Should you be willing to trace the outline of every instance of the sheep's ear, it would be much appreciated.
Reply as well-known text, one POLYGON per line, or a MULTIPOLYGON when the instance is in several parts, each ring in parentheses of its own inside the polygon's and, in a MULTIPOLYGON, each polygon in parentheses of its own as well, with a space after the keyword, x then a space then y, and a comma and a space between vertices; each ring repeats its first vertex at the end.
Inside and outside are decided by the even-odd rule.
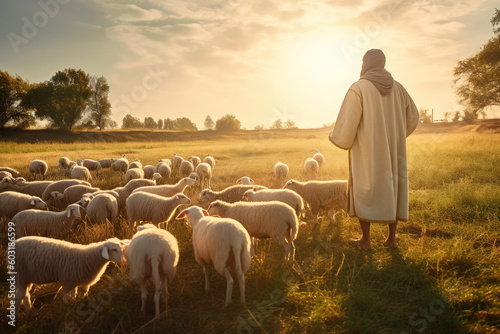
POLYGON ((241 178, 237 180, 236 183, 237 184, 241 184, 242 183, 241 178))
POLYGON ((207 212, 209 211, 204 210, 202 210, 204 216, 209 216, 211 215, 207 212))
POLYGON ((67 217, 69 218, 71 216, 71 212, 72 210, 68 208, 67 211, 67 217))
POLYGON ((175 198, 177 201, 179 198, 178 194, 175 198))
POLYGON ((103 257, 104 258, 108 260, 109 260, 108 246, 106 245, 104 245, 102 249, 102 253, 101 254, 103 257))
POLYGON ((185 218, 187 214, 187 210, 183 210, 176 218, 178 220, 185 218))
POLYGON ((33 199, 31 199, 30 204, 31 206, 35 205, 35 200, 33 199))

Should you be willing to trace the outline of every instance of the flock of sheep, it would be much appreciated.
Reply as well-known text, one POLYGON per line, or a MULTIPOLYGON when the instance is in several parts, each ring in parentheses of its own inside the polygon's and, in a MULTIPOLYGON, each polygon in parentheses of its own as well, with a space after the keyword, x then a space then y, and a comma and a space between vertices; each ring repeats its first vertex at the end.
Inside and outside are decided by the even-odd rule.
MULTIPOLYGON (((179 250, 176 238, 159 224, 171 220, 179 206, 191 204, 191 200, 184 193, 185 189, 199 182, 201 191, 198 196, 198 203, 206 203, 209 207, 191 206, 177 214, 176 219, 185 219, 191 228, 195 259, 203 268, 205 275, 205 290, 209 289, 207 266, 212 263, 218 273, 227 279, 225 307, 231 302, 233 279, 228 269, 228 264, 234 265, 241 295, 241 302, 245 303, 245 272, 249 270, 252 256, 255 252, 255 238, 269 238, 285 247, 285 260, 293 261, 295 257, 294 241, 297 235, 301 216, 304 212, 304 202, 308 205, 317 224, 319 210, 328 210, 328 218, 333 221, 335 213, 347 208, 347 181, 306 181, 287 180, 289 169, 285 163, 277 162, 273 168, 275 177, 284 187, 280 189, 271 189, 258 185, 249 177, 241 177, 234 185, 220 191, 211 190, 211 179, 216 160, 209 155, 202 160, 194 155, 186 160, 174 153, 172 159, 160 159, 156 166, 148 165, 143 167, 139 160, 129 163, 125 156, 118 159, 80 159, 72 161, 65 157, 59 159, 59 167, 68 172, 70 178, 57 181, 28 181, 12 168, 0 167, 0 219, 15 225, 16 291, 15 300, 16 312, 22 303, 28 313, 31 307, 30 292, 31 284, 61 283, 63 297, 75 296, 79 286, 86 295, 90 286, 97 282, 111 260, 122 264, 122 257, 130 264, 130 277, 141 286, 142 311, 144 311, 147 297, 146 282, 151 276, 155 286, 155 318, 160 314, 159 297, 163 291, 168 301, 167 280, 174 278, 179 258, 179 250), (87 245, 74 244, 63 240, 79 219, 96 224, 115 224, 120 212, 126 213, 129 227, 138 229, 131 239, 121 240, 114 238, 87 245), (123 174, 125 186, 104 190, 91 186, 92 172, 98 173, 103 168, 109 168, 123 174), (179 181, 174 184, 156 185, 159 180, 167 181, 171 176, 179 181)), ((316 177, 324 161, 323 155, 318 152, 304 162, 304 171, 312 178, 316 177)), ((29 163, 29 170, 35 178, 48 172, 48 164, 40 159, 29 163)))

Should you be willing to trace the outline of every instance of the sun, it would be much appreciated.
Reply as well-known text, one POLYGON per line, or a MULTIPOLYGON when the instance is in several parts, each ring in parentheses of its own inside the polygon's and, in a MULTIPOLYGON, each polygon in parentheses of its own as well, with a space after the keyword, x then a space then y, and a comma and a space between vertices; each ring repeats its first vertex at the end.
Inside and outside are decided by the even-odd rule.
POLYGON ((324 85, 331 84, 338 80, 345 68, 345 62, 342 58, 337 45, 332 41, 326 40, 328 41, 318 41, 304 45, 298 58, 301 74, 306 80, 313 84, 324 85))

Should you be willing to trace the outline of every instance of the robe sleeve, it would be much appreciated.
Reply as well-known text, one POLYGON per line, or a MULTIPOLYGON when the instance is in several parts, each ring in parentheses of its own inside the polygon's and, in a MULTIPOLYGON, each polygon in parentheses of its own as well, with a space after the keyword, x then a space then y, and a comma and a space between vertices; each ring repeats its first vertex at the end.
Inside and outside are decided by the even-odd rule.
POLYGON ((407 94, 407 98, 408 100, 406 108, 406 137, 407 137, 413 133, 417 127, 419 123, 419 113, 415 104, 409 94, 407 94))
POLYGON ((351 149, 357 134, 357 130, 362 114, 362 99, 359 93, 355 91, 351 87, 348 91, 345 97, 340 110, 334 127, 330 133, 329 138, 332 143, 338 147, 344 149, 351 149))

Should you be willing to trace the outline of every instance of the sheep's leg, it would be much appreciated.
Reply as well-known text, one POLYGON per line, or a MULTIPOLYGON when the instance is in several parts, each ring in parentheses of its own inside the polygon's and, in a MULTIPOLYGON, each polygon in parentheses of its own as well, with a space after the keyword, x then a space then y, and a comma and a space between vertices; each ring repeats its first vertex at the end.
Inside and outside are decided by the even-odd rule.
POLYGON ((314 224, 318 224, 318 213, 316 212, 317 213, 313 213, 314 219, 314 224))
POLYGON ((28 313, 29 312, 31 308, 31 304, 29 290, 29 286, 18 286, 17 288, 17 292, 15 296, 15 309, 16 315, 21 304, 21 302, 24 306, 26 313, 28 313))
POLYGON ((328 213, 328 217, 331 223, 335 224, 336 223, 335 218, 335 212, 332 208, 328 213))
POLYGON ((133 230, 133 229, 135 225, 135 220, 131 218, 129 218, 129 221, 128 219, 130 229, 133 230))
POLYGON ((205 277, 205 292, 208 293, 210 288, 210 286, 208 272, 207 264, 204 261, 203 263, 203 269, 205 277))
POLYGON ((155 318, 158 318, 160 313, 160 304, 161 290, 161 279, 160 281, 159 277, 155 277, 155 275, 153 275, 153 279, 155 287, 154 302, 155 300, 155 318))
POLYGON ((164 289, 165 295, 165 306, 166 306, 165 310, 167 313, 168 309, 168 298, 169 300, 168 285, 167 280, 165 277, 162 282, 162 285, 164 289))
POLYGON ((232 292, 234 281, 229 272, 226 266, 224 269, 224 270, 227 281, 227 287, 226 294, 226 298, 224 307, 228 307, 227 306, 231 301, 232 296, 232 292))
POLYGON ((147 289, 146 284, 145 282, 141 282, 140 286, 141 288, 141 312, 145 312, 147 297, 147 289))
POLYGON ((239 279, 240 295, 240 301, 244 306, 245 304, 245 279, 243 271, 240 276, 239 274, 238 281, 239 279))

